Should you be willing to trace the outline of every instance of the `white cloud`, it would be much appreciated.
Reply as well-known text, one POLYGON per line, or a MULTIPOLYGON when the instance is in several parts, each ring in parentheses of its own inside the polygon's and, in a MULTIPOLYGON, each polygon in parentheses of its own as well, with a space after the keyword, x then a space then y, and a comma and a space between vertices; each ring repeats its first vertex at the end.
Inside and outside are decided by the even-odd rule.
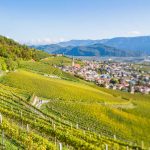
POLYGON ((30 45, 40 45, 53 44, 60 42, 62 42, 66 40, 63 38, 54 38, 56 39, 52 38, 45 38, 43 39, 34 39, 27 41, 22 41, 19 43, 30 45))
POLYGON ((134 36, 139 35, 142 33, 139 31, 134 30, 129 32, 128 31, 128 35, 132 35, 130 36, 134 35, 132 36, 136 35, 134 36))

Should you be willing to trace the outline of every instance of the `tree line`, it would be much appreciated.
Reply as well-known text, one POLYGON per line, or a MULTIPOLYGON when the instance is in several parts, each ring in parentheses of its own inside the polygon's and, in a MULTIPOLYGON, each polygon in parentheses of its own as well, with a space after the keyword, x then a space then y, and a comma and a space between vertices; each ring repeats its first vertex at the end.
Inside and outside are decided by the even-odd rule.
POLYGON ((34 59, 35 61, 39 61, 40 59, 48 57, 49 54, 46 53, 42 51, 37 50, 33 48, 31 48, 25 45, 22 45, 18 43, 11 39, 9 39, 3 36, 0 36, 0 66, 0 70, 14 70, 19 64, 19 60, 24 59, 22 60, 27 60, 34 59))

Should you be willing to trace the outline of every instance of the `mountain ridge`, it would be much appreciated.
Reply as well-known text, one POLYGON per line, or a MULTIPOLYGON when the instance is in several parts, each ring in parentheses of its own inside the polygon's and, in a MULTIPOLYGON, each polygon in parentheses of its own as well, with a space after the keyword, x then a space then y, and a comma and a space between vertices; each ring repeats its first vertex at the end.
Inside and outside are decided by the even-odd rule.
POLYGON ((92 44, 94 45, 84 46, 75 46, 75 47, 73 46, 63 47, 52 53, 56 54, 55 53, 57 54, 62 53, 66 55, 82 56, 125 56, 123 57, 130 55, 127 52, 120 50, 117 49, 112 47, 101 44, 92 44))
POLYGON ((98 53, 93 53, 94 50, 95 52, 95 44, 99 44, 99 46, 96 51, 99 51, 99 54, 101 53, 103 54, 102 48, 106 47, 105 48, 105 51, 109 51, 111 49, 117 49, 115 50, 119 53, 117 54, 111 53, 111 55, 107 55, 109 54, 107 52, 106 55, 102 55, 103 56, 122 56, 120 57, 129 56, 133 56, 133 57, 150 55, 150 36, 140 36, 136 37, 118 37, 110 39, 94 40, 72 40, 64 42, 57 43, 55 44, 35 46, 30 46, 37 49, 45 51, 53 54, 62 53, 72 55, 74 50, 74 53, 78 54, 78 56, 100 56, 100 55, 95 55, 98 53), (94 47, 94 49, 88 50, 92 47, 94 47), (84 55, 82 53, 84 48, 84 55), (85 49, 87 49, 87 53, 86 54, 85 49), (70 49, 70 53, 69 51, 70 49), (76 53, 75 51, 76 49, 76 53))

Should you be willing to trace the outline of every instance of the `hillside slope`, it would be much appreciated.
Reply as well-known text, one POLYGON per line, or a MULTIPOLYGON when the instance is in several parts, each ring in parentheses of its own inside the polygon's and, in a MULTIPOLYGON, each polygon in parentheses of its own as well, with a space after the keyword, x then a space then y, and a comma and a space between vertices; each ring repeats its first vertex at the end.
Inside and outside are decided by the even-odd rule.
POLYGON ((88 130, 80 128, 80 126, 77 128, 76 124, 70 122, 56 115, 52 114, 46 114, 32 105, 32 101, 36 96, 31 97, 30 101, 31 103, 28 103, 29 100, 20 93, 17 89, 6 86, 0 84, 0 100, 1 98, 0 105, 0 109, 2 120, 0 124, 0 131, 6 136, 2 136, 3 141, 0 145, 0 149, 14 150, 21 149, 21 150, 25 149, 44 150, 59 150, 60 144, 63 149, 77 149, 79 148, 85 150, 102 150, 106 148, 106 147, 115 149, 116 150, 126 150, 127 146, 129 148, 135 149, 139 146, 134 146, 126 142, 123 142, 117 139, 109 138, 100 134, 94 133, 88 130))
POLYGON ((142 36, 140 37, 120 37, 111 39, 104 42, 103 43, 103 44, 114 47, 120 49, 134 51, 132 52, 136 53, 136 56, 146 55, 150 55, 150 36, 142 36))
POLYGON ((42 58, 48 57, 48 54, 45 53, 34 49, 32 48, 30 48, 25 45, 21 45, 13 40, 11 39, 9 39, 3 36, 0 36, 0 56, 2 57, 11 59, 16 60, 18 58, 27 59, 25 60, 32 59, 38 60, 42 58))
POLYGON ((22 90, 29 95, 33 95, 31 94, 34 93, 42 99, 48 100, 48 103, 46 103, 41 106, 41 110, 48 115, 52 115, 70 122, 76 126, 78 123, 78 127, 87 131, 89 130, 110 138, 116 137, 120 141, 122 141, 126 143, 131 142, 136 143, 140 145, 143 139, 145 146, 149 146, 149 133, 150 129, 149 127, 150 121, 149 106, 149 96, 145 96, 125 94, 122 93, 100 88, 88 83, 83 83, 68 81, 57 79, 48 78, 28 71, 24 71, 20 70, 20 71, 9 73, 1 78, 1 83, 22 90))

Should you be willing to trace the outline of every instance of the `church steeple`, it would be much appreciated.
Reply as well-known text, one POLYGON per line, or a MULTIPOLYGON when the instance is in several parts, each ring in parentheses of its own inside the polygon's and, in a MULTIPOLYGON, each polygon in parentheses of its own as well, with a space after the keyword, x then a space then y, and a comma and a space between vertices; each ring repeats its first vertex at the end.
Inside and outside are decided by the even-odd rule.
POLYGON ((75 64, 74 61, 74 56, 72 56, 72 66, 73 68, 75 64))

